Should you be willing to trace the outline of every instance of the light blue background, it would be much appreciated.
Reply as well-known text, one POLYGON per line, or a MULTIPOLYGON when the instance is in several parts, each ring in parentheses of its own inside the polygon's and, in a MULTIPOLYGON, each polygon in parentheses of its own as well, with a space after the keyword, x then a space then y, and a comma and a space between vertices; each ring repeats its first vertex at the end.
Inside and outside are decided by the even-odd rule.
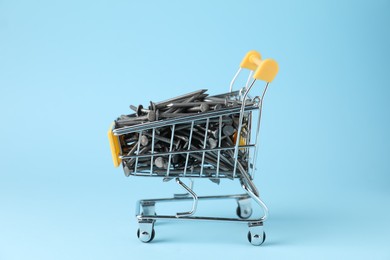
MULTIPOLYGON (((195 3, 180 1, 17 1, 0 0, 0 7, 0 234, 0 259, 182 259, 208 259, 212 256, 226 259, 390 259, 390 209, 389 119, 390 2, 382 0, 365 1, 202 1, 195 3), (109 124, 118 115, 129 112, 128 105, 160 100, 202 88, 209 88, 212 94, 226 92, 231 78, 244 54, 253 48, 279 61, 280 73, 270 87, 265 103, 259 160, 261 173, 257 174, 256 183, 270 209, 270 218, 266 224, 267 242, 261 247, 253 247, 246 240, 247 226, 240 224, 200 222, 170 222, 157 225, 155 243, 143 244, 136 237, 137 222, 133 216, 135 201, 141 198, 167 196, 179 191, 175 184, 147 178, 125 178, 121 169, 113 169, 106 133, 109 124)), ((194 184, 199 194, 231 192, 241 192, 237 182, 223 181, 219 187, 206 180, 194 184)), ((200 213, 234 216, 235 204, 228 203, 200 205, 200 213)))

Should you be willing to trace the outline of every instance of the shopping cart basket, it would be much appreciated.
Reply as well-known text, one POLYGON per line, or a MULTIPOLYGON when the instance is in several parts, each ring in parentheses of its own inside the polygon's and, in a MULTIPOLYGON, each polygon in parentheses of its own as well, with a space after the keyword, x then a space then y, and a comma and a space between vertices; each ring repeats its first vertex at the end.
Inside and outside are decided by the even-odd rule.
MULTIPOLYGON (((261 198, 253 180, 256 167, 257 147, 263 100, 269 84, 274 78, 278 71, 278 64, 272 59, 262 60, 260 54, 255 51, 249 51, 242 61, 238 70, 230 84, 230 91, 224 94, 208 97, 212 101, 233 102, 238 105, 230 107, 188 115, 131 125, 112 124, 108 132, 113 161, 115 166, 122 165, 126 176, 160 177, 165 181, 174 179, 187 193, 181 195, 176 194, 171 198, 145 199, 137 202, 136 215, 139 225, 137 236, 143 242, 151 242, 155 235, 154 225, 157 220, 202 220, 240 222, 247 223, 249 227, 248 238, 249 242, 254 245, 261 245, 266 239, 263 224, 268 215, 268 210, 261 198), (238 179, 245 192, 244 194, 214 196, 198 196, 193 189, 193 181, 197 178, 206 178, 218 183, 223 179, 238 179), (199 200, 213 200, 215 199, 233 199, 237 201, 237 218, 200 216, 195 215, 199 200), (160 215, 155 212, 155 203, 192 200, 192 209, 187 212, 180 212, 170 215, 160 215), (235 82, 242 69, 248 69, 250 73, 246 85, 238 91, 232 91, 235 82), (249 93, 258 79, 266 82, 261 95, 251 98, 249 93), (231 137, 226 138, 223 134, 226 121, 234 121, 235 130, 231 137), (251 199, 262 209, 262 217, 251 218, 252 211, 251 199), (150 139, 148 152, 142 152, 142 139, 146 134, 150 139), (215 139, 214 145, 209 145, 208 140, 211 126, 217 131, 213 132, 215 139), (168 143, 168 147, 163 151, 156 149, 158 142, 162 140, 168 143), (135 143, 130 153, 126 144, 130 136, 135 143), (174 162, 179 155, 184 161, 179 165, 174 162), (186 145, 179 145, 176 141, 179 136, 186 145), (181 180, 190 177, 189 187, 181 180), (195 138, 202 145, 193 145, 195 138), (161 134, 164 130, 167 136, 162 139, 161 134), (183 128, 188 132, 183 134, 183 128), (157 161, 162 165, 156 166, 157 161)), ((156 106, 169 104, 173 100, 167 100, 151 105, 156 106)))

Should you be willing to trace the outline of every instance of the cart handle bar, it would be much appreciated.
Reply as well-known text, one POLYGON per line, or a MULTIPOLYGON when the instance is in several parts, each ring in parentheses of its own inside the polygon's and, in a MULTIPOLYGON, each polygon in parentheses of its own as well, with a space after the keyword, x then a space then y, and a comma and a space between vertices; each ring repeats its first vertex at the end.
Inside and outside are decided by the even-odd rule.
POLYGON ((242 61, 239 68, 243 68, 248 69, 254 71, 253 78, 258 80, 262 80, 268 82, 272 82, 278 72, 278 65, 276 61, 272 59, 268 59, 262 60, 261 55, 259 52, 252 50, 247 53, 242 61))
MULTIPOLYGON (((238 70, 234 76, 230 84, 230 92, 232 92, 234 83, 236 79, 240 73, 242 69, 247 69, 251 71, 249 77, 253 74, 253 78, 257 80, 262 80, 268 83, 273 81, 277 74, 279 69, 276 61, 272 59, 268 59, 262 60, 261 54, 253 49, 247 53, 241 62, 238 70)), ((248 87, 249 79, 248 77, 248 81, 246 85, 246 89, 248 87)))
MULTIPOLYGON (((262 96, 260 100, 259 109, 258 121, 256 133, 256 139, 255 143, 257 144, 258 136, 260 127, 260 123, 262 111, 262 107, 264 96, 267 90, 269 83, 273 81, 278 71, 278 65, 275 60, 271 59, 262 60, 259 52, 253 51, 249 51, 246 55, 241 63, 239 68, 231 83, 230 88, 230 92, 231 92, 235 80, 240 72, 242 68, 246 68, 250 70, 255 69, 253 76, 253 81, 247 86, 241 90, 245 92, 244 93, 242 99, 242 103, 240 113, 239 124, 237 130, 237 135, 236 140, 241 140, 241 134, 242 124, 244 113, 245 105, 247 101, 247 96, 257 80, 262 80, 266 82, 265 88, 264 88, 262 96)), ((234 165, 233 178, 235 177, 237 168, 237 161, 239 145, 240 141, 236 141, 234 155, 234 165)), ((257 154, 257 150, 256 149, 253 161, 253 169, 255 170, 255 162, 257 154)), ((249 77, 247 84, 248 85, 249 77)))

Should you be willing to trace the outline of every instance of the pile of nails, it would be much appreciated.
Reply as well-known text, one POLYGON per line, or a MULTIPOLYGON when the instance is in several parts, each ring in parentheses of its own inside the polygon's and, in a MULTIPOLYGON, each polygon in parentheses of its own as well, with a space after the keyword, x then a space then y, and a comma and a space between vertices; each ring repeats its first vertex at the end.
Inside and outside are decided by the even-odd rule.
MULTIPOLYGON (((177 124, 173 130, 172 124, 155 129, 154 142, 152 146, 153 129, 142 131, 142 135, 138 132, 131 133, 120 136, 121 149, 123 154, 128 156, 135 155, 144 155, 160 153, 178 152, 172 155, 148 156, 128 159, 124 160, 126 177, 137 171, 150 171, 152 163, 154 173, 163 175, 169 172, 169 176, 177 176, 185 172, 190 173, 201 173, 206 177, 215 173, 217 168, 219 173, 227 177, 232 176, 234 167, 234 150, 221 150, 218 155, 218 150, 195 153, 186 154, 189 150, 222 148, 227 147, 234 147, 239 123, 239 113, 223 116, 221 127, 219 117, 210 118, 207 125, 206 118, 195 122, 191 129, 191 123, 177 124), (174 133, 172 140, 172 129, 174 133)), ((163 119, 181 117, 216 110, 236 107, 240 107, 242 103, 228 95, 224 96, 209 96, 204 89, 156 103, 150 102, 149 108, 145 108, 141 105, 137 106, 130 105, 130 109, 136 113, 120 116, 115 122, 115 128, 119 128, 138 125, 163 119)), ((246 170, 248 166, 246 155, 240 148, 238 156, 239 171, 246 170)), ((248 132, 248 118, 244 117, 241 134, 242 138, 246 139, 248 132)))

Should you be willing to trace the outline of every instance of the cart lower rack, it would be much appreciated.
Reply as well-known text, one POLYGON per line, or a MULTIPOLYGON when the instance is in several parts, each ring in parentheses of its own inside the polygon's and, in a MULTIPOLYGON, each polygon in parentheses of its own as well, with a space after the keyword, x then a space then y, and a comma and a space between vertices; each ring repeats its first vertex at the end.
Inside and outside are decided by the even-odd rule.
POLYGON ((248 238, 249 242, 254 245, 261 245, 265 240, 265 233, 263 229, 263 224, 268 215, 268 209, 261 199, 253 180, 256 169, 257 147, 263 100, 269 84, 277 74, 278 66, 274 60, 270 59, 262 60, 260 54, 255 51, 249 51, 244 58, 230 85, 230 92, 214 96, 208 96, 205 90, 200 90, 168 100, 156 103, 151 102, 149 109, 145 109, 141 106, 130 106, 136 113, 119 117, 111 126, 108 133, 113 160, 116 167, 122 164, 126 176, 160 177, 165 181, 174 180, 187 192, 183 194, 175 194, 172 198, 146 199, 137 202, 136 215, 139 225, 137 236, 143 242, 151 242, 155 236, 154 223, 158 220, 202 220, 240 222, 247 223, 249 227, 248 238), (245 193, 234 195, 208 196, 198 196, 193 189, 193 181, 198 178, 205 178, 217 183, 222 179, 238 180, 245 193), (202 200, 218 200, 221 199, 232 199, 237 201, 237 218, 196 216, 197 203, 202 200), (191 200, 192 204, 191 210, 168 215, 160 215, 155 212, 156 203, 191 200), (247 85, 238 91, 232 91, 235 82, 242 69, 250 69, 247 85), (261 96, 250 97, 249 93, 257 80, 262 80, 266 82, 261 96), (263 215, 259 217, 252 217, 251 200, 262 209, 263 215), (189 187, 181 180, 188 177, 190 181, 189 187))

